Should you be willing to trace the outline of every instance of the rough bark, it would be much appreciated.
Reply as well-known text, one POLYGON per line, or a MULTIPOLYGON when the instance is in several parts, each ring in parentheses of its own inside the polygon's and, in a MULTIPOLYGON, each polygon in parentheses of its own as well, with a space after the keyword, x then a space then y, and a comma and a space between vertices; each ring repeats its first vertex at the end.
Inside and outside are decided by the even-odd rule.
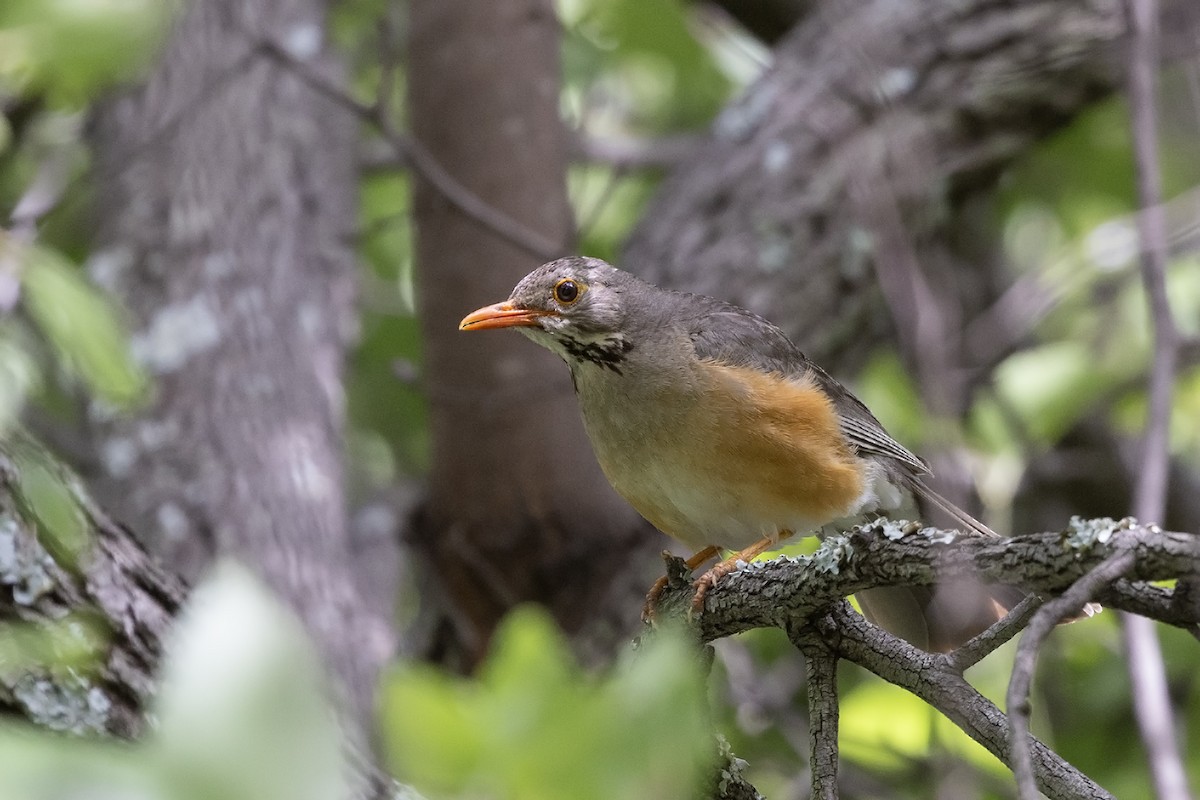
POLYGON ((839 702, 837 684, 837 656, 819 633, 806 630, 790 631, 792 641, 804 656, 807 674, 808 708, 810 739, 809 769, 811 773, 812 799, 817 800, 836 800, 840 796, 838 786, 838 752, 839 702))
MULTIPOLYGON (((427 577, 447 616, 433 651, 444 658, 458 654, 468 665, 480 657, 498 619, 516 603, 535 600, 548 606, 565 629, 577 632, 585 621, 623 631, 637 618, 635 604, 620 604, 610 621, 596 618, 637 541, 655 541, 603 479, 586 440, 565 368, 552 356, 514 334, 464 335, 456 330, 458 320, 473 308, 501 300, 539 260, 466 215, 426 180, 416 180, 415 210, 427 387, 430 400, 433 459, 428 501, 413 533, 414 543, 430 567, 427 577)), ((567 142, 559 117, 559 29, 550 0, 422 0, 412 3, 409 46, 409 94, 413 136, 457 182, 519 223, 568 249, 573 230, 565 186, 567 142)), ((616 596, 625 601, 635 594, 622 586, 616 596)))
POLYGON ((0 445, 0 581, 6 590, 0 594, 0 619, 50 627, 66 619, 93 622, 106 641, 100 665, 92 671, 41 669, 15 672, 7 668, 0 680, 0 708, 44 727, 75 733, 105 733, 124 738, 136 737, 145 727, 143 712, 155 689, 157 669, 167 634, 186 592, 180 580, 159 566, 130 534, 110 520, 91 500, 76 477, 58 466, 35 442, 11 433, 0 445), (56 556, 43 543, 22 488, 30 477, 21 470, 46 469, 56 476, 69 494, 67 513, 78 514, 87 545, 74 563, 56 556))
POLYGON ((1014 586, 1036 594, 1057 595, 1116 551, 1132 550, 1137 558, 1127 580, 1118 581, 1095 598, 1106 607, 1126 610, 1200 634, 1200 627, 1191 610, 1175 603, 1172 590, 1136 582, 1166 580, 1191 575, 1200 553, 1200 536, 1168 532, 1130 520, 1073 521, 1069 529, 998 539, 926 527, 908 534, 904 525, 884 520, 826 541, 814 556, 752 564, 722 580, 706 597, 699 628, 706 641, 756 627, 783 627, 801 621, 840 598, 869 587, 895 585, 930 585, 937 582, 970 579, 1014 586))
POLYGON ((193 577, 219 553, 244 559, 298 612, 362 716, 370 709, 376 669, 391 648, 389 631, 358 595, 343 502, 341 362, 352 315, 354 261, 349 244, 356 206, 355 123, 286 68, 261 54, 260 40, 276 41, 314 68, 336 76, 336 67, 324 50, 325 4, 317 0, 200 0, 189 4, 147 84, 107 104, 98 115, 95 132, 101 246, 89 263, 92 276, 125 300, 134 318, 134 352, 157 379, 153 404, 133 419, 114 418, 99 407, 90 409, 103 474, 97 485, 105 506, 139 532, 172 569, 193 577))
MULTIPOLYGON (((967 321, 990 301, 1004 281, 981 264, 970 270, 950 259, 961 239, 953 234, 965 198, 990 187, 1001 170, 1120 81, 1117 58, 1126 26, 1117 0, 1040 0, 1016 5, 998 0, 909 4, 825 0, 777 46, 774 65, 716 120, 710 141, 664 183, 626 247, 624 265, 656 283, 725 297, 776 321, 816 359, 847 375, 881 342, 893 340, 895 329, 878 283, 878 257, 895 258, 870 208, 874 202, 895 208, 908 247, 921 256, 921 268, 938 296, 967 321)), ((1180 31, 1195 23, 1196 12, 1179 3, 1166 4, 1180 31)))

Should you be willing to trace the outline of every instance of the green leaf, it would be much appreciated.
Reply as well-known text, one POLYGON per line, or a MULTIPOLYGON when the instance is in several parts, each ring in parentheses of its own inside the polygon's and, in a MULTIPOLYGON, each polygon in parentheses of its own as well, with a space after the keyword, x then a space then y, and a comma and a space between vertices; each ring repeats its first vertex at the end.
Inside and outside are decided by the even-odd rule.
POLYGON ((55 100, 73 105, 82 104, 101 88, 129 78, 147 66, 155 48, 162 39, 178 3, 164 0, 5 0, 0 8, 0 79, 25 89, 46 92, 55 100))
POLYGON ((319 662, 299 623, 243 566, 224 561, 192 593, 175 632, 157 706, 158 728, 156 755, 170 786, 187 790, 185 797, 219 800, 323 800, 348 796, 339 732, 325 694, 319 662))
POLYGON ((40 444, 15 429, 7 436, 5 454, 14 462, 15 496, 25 516, 38 525, 39 541, 63 566, 73 567, 89 544, 89 521, 76 496, 72 484, 77 479, 47 453, 40 444))
POLYGON ((21 246, 18 256, 23 264, 22 281, 24 301, 30 315, 53 346, 63 364, 82 378, 90 390, 103 400, 116 406, 130 407, 145 397, 148 379, 130 356, 128 337, 116 311, 96 288, 87 282, 79 270, 53 251, 35 246, 21 246))
POLYGON ((564 64, 568 83, 603 85, 605 93, 619 98, 616 104, 633 106, 632 119, 647 122, 652 129, 696 127, 708 123, 728 98, 732 85, 711 53, 695 38, 687 16, 688 7, 676 0, 586 0, 567 10, 568 25, 564 64))
POLYGON ((30 393, 36 390, 41 382, 41 377, 35 361, 9 327, 0 325, 0 439, 4 436, 16 419, 30 393))

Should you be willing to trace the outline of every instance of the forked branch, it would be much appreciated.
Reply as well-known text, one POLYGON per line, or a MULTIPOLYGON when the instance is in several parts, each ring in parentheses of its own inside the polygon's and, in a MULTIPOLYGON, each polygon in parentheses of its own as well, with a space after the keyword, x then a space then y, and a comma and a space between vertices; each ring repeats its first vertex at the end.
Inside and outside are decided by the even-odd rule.
MULTIPOLYGON (((1200 634, 1200 620, 1189 614, 1193 604, 1176 602, 1173 590, 1146 583, 1191 575, 1200 556, 1200 537, 1139 524, 1134 520, 1074 520, 1067 529, 996 540, 928 527, 909 534, 910 525, 882 520, 827 540, 814 555, 749 565, 720 582, 707 596, 703 613, 693 622, 704 642, 757 627, 780 627, 808 659, 814 797, 836 797, 836 694, 829 698, 838 659, 850 660, 928 702, 1049 798, 1108 798, 1109 793, 1026 732, 1028 686, 1036 650, 1056 623, 1091 599, 1200 634), (866 588, 893 585, 927 585, 973 577, 985 582, 1012 585, 1033 593, 1007 616, 951 654, 929 654, 871 624, 855 612, 843 598, 866 588), (962 672, 1028 626, 1008 698, 1012 719, 967 683, 962 672)), ((675 582, 664 599, 664 607, 687 595, 688 588, 675 582)))

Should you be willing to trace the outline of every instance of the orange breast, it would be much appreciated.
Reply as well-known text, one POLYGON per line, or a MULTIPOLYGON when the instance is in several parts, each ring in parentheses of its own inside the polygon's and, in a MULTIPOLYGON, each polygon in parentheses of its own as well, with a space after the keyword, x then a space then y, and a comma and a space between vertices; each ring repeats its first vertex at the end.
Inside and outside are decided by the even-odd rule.
POLYGON ((706 362, 691 402, 677 402, 683 413, 646 429, 636 441, 626 441, 620 453, 597 446, 601 463, 617 490, 656 527, 696 548, 711 544, 739 549, 784 528, 802 534, 855 512, 866 482, 862 462, 847 445, 831 402, 810 381, 785 379, 748 368, 706 362))
POLYGON ((740 487, 749 500, 794 509, 798 515, 829 521, 845 513, 863 492, 864 477, 861 462, 847 444, 831 401, 809 381, 788 381, 749 368, 708 364, 716 386, 709 394, 709 408, 699 409, 691 422, 699 439, 711 440, 712 472, 716 480, 740 487))

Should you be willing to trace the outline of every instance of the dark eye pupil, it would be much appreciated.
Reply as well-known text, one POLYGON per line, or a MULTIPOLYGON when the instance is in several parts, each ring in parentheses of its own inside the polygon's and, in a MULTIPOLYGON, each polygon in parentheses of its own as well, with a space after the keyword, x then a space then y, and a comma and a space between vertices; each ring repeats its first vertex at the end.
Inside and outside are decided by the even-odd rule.
POLYGON ((574 301, 578 296, 579 292, 577 284, 571 280, 566 280, 559 283, 556 287, 555 292, 557 300, 564 303, 569 303, 574 301))

